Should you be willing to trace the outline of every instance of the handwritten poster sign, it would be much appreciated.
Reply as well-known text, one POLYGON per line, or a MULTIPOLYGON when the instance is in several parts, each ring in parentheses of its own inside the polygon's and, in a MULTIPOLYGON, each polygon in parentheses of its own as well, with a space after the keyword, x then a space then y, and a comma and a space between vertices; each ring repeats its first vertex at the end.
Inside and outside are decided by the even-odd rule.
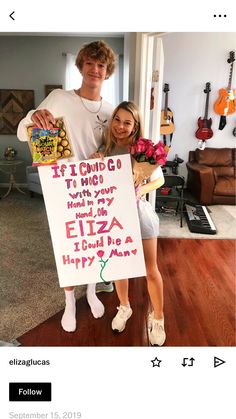
POLYGON ((108 157, 103 160, 98 159, 66 163, 59 162, 54 165, 39 167, 39 171, 47 213, 56 262, 60 285, 61 287, 143 276, 146 274, 144 260, 131 166, 129 154, 120 156, 108 157))

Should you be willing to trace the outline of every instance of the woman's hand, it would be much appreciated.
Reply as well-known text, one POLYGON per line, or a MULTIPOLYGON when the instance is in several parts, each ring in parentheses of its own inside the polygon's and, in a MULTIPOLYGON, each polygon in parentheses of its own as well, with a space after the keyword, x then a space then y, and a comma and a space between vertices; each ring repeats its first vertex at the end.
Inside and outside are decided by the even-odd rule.
POLYGON ((92 154, 89 158, 89 159, 93 159, 100 158, 102 160, 104 159, 105 155, 101 152, 96 152, 92 154))
POLYGON ((142 186, 136 186, 135 188, 136 202, 138 202, 142 196, 144 194, 142 190, 142 186))
POLYGON ((164 183, 164 177, 162 176, 150 182, 137 186, 135 184, 135 192, 137 201, 144 195, 153 191, 161 187, 164 183))
POLYGON ((33 122, 38 128, 49 129, 53 128, 53 127, 56 123, 56 121, 53 115, 46 109, 41 109, 36 111, 35 111, 31 117, 31 118, 33 122))
POLYGON ((135 187, 136 187, 142 183, 143 183, 144 180, 148 179, 148 176, 144 176, 142 171, 140 171, 135 168, 133 168, 133 179, 135 187))

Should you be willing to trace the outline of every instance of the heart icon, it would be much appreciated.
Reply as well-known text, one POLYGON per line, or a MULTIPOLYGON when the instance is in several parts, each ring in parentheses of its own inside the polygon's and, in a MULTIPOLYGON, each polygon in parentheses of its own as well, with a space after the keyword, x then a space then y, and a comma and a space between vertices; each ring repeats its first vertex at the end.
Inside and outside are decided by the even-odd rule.
POLYGON ((137 252, 137 249, 135 249, 131 251, 135 256, 137 252))

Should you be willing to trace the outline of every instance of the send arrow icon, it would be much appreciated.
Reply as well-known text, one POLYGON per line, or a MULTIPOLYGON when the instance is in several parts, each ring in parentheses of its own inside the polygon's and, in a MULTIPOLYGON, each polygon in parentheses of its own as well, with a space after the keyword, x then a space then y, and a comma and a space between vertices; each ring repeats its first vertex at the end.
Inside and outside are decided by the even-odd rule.
POLYGON ((221 365, 227 361, 225 361, 217 357, 214 357, 214 367, 217 367, 221 365))

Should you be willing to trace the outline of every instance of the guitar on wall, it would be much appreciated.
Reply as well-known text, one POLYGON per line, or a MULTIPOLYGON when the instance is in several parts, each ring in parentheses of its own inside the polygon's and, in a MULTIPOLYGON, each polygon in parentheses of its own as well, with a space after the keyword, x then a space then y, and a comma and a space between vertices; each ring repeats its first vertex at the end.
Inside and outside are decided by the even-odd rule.
POLYGON ((219 92, 219 97, 216 101, 214 105, 214 109, 217 114, 221 116, 220 124, 219 129, 223 129, 226 124, 226 116, 231 114, 235 112, 236 110, 236 89, 231 89, 233 71, 233 67, 235 59, 235 55, 234 51, 229 52, 229 57, 227 61, 230 65, 229 81, 228 84, 227 89, 220 89, 219 92))
POLYGON ((169 84, 165 84, 163 90, 165 94, 165 105, 164 110, 161 111, 161 120, 160 133, 163 135, 169 135, 173 133, 174 131, 173 115, 172 111, 168 108, 168 100, 169 84))
POLYGON ((199 127, 195 134, 196 138, 202 141, 200 143, 201 149, 205 145, 205 141, 213 137, 213 132, 211 128, 212 123, 212 119, 210 117, 208 120, 208 118, 209 96, 211 91, 211 86, 209 82, 207 82, 205 87, 204 92, 206 95, 205 111, 204 118, 199 117, 198 120, 198 127, 199 127))

